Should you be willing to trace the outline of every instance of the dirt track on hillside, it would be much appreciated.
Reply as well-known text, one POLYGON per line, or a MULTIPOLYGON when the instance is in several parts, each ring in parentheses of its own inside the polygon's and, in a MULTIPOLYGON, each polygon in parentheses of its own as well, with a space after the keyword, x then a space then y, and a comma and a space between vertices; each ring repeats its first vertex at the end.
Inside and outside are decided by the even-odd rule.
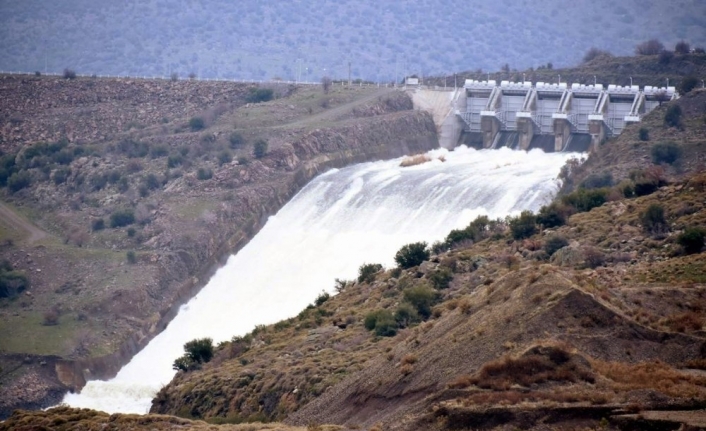
POLYGON ((47 233, 37 227, 20 216, 4 204, 0 202, 0 221, 6 224, 12 228, 25 233, 26 239, 30 244, 47 237, 47 233))

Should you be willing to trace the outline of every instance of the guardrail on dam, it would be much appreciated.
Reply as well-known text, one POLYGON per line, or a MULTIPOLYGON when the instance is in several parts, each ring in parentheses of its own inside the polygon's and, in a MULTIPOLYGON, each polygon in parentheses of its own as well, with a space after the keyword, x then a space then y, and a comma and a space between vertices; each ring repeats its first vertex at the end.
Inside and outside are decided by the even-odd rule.
POLYGON ((464 141, 478 147, 487 148, 507 147, 525 150, 540 148, 547 152, 562 151, 587 151, 606 138, 619 135, 627 124, 640 121, 642 117, 664 102, 679 97, 674 87, 657 87, 645 86, 642 90, 637 86, 622 86, 610 85, 605 89, 602 84, 588 85, 562 83, 558 84, 502 81, 499 85, 495 80, 483 81, 466 80, 464 86, 465 98, 460 98, 456 113, 464 122, 466 136, 464 141))

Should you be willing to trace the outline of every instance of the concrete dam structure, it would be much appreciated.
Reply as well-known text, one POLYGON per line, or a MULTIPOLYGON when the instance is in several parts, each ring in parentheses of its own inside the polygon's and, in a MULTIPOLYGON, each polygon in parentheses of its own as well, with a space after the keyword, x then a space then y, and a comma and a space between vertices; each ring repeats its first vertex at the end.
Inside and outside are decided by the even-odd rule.
POLYGON ((478 148, 498 148, 505 147, 524 150, 539 148, 547 152, 572 151, 586 152, 607 138, 619 135, 629 123, 639 122, 643 116, 657 107, 661 103, 678 97, 674 87, 657 87, 645 86, 642 90, 637 86, 623 86, 609 85, 606 89, 602 84, 589 85, 560 83, 558 84, 502 81, 499 85, 496 80, 482 81, 466 80, 464 85, 465 97, 459 97, 455 113, 464 123, 463 143, 478 148))

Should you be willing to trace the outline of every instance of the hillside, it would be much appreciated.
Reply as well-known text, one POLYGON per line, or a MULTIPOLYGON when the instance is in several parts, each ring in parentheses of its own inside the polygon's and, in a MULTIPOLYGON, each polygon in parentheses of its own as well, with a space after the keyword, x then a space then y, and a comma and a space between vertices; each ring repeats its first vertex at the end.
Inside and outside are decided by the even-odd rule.
MULTIPOLYGON (((652 113, 644 122, 654 140, 639 146, 650 148, 673 131, 661 129, 665 108, 682 106, 685 134, 671 136, 681 152, 682 167, 666 166, 667 176, 653 189, 640 188, 641 176, 627 177, 626 169, 636 168, 644 175, 660 168, 628 151, 635 164, 615 171, 616 187, 583 188, 555 202, 564 208, 559 220, 540 211, 540 219, 486 221, 448 238, 451 251, 441 252, 416 267, 381 271, 339 287, 341 293, 329 299, 320 299, 298 315, 217 347, 214 359, 200 368, 181 373, 154 399, 152 412, 233 424, 245 420, 279 420, 298 425, 333 423, 352 429, 429 430, 472 429, 645 429, 658 423, 704 426, 705 416, 693 410, 706 406, 705 384, 706 334, 704 327, 706 255, 703 251, 703 233, 706 228, 706 180, 699 167, 706 92, 697 92, 652 113), (688 228, 702 229, 699 246, 686 249, 680 238, 688 228), (523 234, 517 226, 539 223, 539 232, 523 234), (655 205, 662 210, 664 219, 653 215, 655 205)), ((599 154, 594 162, 590 157, 583 172, 597 174, 624 164, 599 154)), ((628 132, 600 147, 638 151, 633 134, 628 132)))
POLYGON ((7 416, 15 407, 39 408, 59 401, 64 391, 82 388, 86 379, 110 377, 170 321, 179 306, 195 294, 225 258, 246 244, 263 223, 319 171, 360 161, 390 158, 437 147, 435 128, 429 115, 413 111, 411 99, 404 93, 385 88, 301 87, 273 83, 265 86, 187 81, 162 81, 0 76, 3 98, 2 114, 14 118, 1 129, 0 275, 0 416, 7 416))
POLYGON ((649 0, 575 2, 569 5, 554 1, 495 1, 427 0, 412 2, 330 2, 322 0, 303 2, 275 1, 270 2, 210 0, 196 4, 184 0, 132 3, 75 0, 54 4, 36 1, 0 2, 0 70, 60 73, 67 67, 85 75, 100 74, 143 76, 196 75, 209 78, 274 79, 318 81, 324 75, 347 79, 350 61, 352 78, 388 82, 405 74, 438 75, 456 70, 496 70, 503 64, 521 70, 553 62, 558 68, 577 63, 592 46, 611 51, 616 55, 630 55, 638 43, 656 36, 671 49, 682 38, 696 46, 705 47, 706 7, 702 2, 683 0, 669 2, 649 0))

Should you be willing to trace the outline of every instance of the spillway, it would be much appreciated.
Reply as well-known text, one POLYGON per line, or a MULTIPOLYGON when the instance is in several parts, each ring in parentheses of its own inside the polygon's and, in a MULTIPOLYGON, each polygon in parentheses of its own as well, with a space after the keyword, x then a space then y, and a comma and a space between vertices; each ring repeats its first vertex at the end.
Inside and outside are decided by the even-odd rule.
POLYGON ((89 381, 80 394, 67 394, 63 403, 76 407, 86 407, 109 412, 147 413, 156 392, 173 378, 172 362, 183 353, 183 343, 198 337, 212 337, 216 343, 249 332, 257 324, 268 324, 296 315, 323 290, 332 291, 335 278, 354 279, 361 263, 381 263, 389 268, 394 265, 393 255, 403 244, 423 240, 430 242, 443 239, 451 229, 463 227, 479 214, 501 217, 527 209, 536 210, 549 201, 557 189, 556 176, 567 159, 578 154, 513 151, 506 148, 498 150, 477 150, 461 147, 450 153, 443 149, 430 152, 431 162, 404 168, 400 167, 400 159, 363 164, 326 172, 313 180, 275 215, 271 217, 259 233, 221 268, 195 297, 182 307, 172 322, 109 381, 89 381))

